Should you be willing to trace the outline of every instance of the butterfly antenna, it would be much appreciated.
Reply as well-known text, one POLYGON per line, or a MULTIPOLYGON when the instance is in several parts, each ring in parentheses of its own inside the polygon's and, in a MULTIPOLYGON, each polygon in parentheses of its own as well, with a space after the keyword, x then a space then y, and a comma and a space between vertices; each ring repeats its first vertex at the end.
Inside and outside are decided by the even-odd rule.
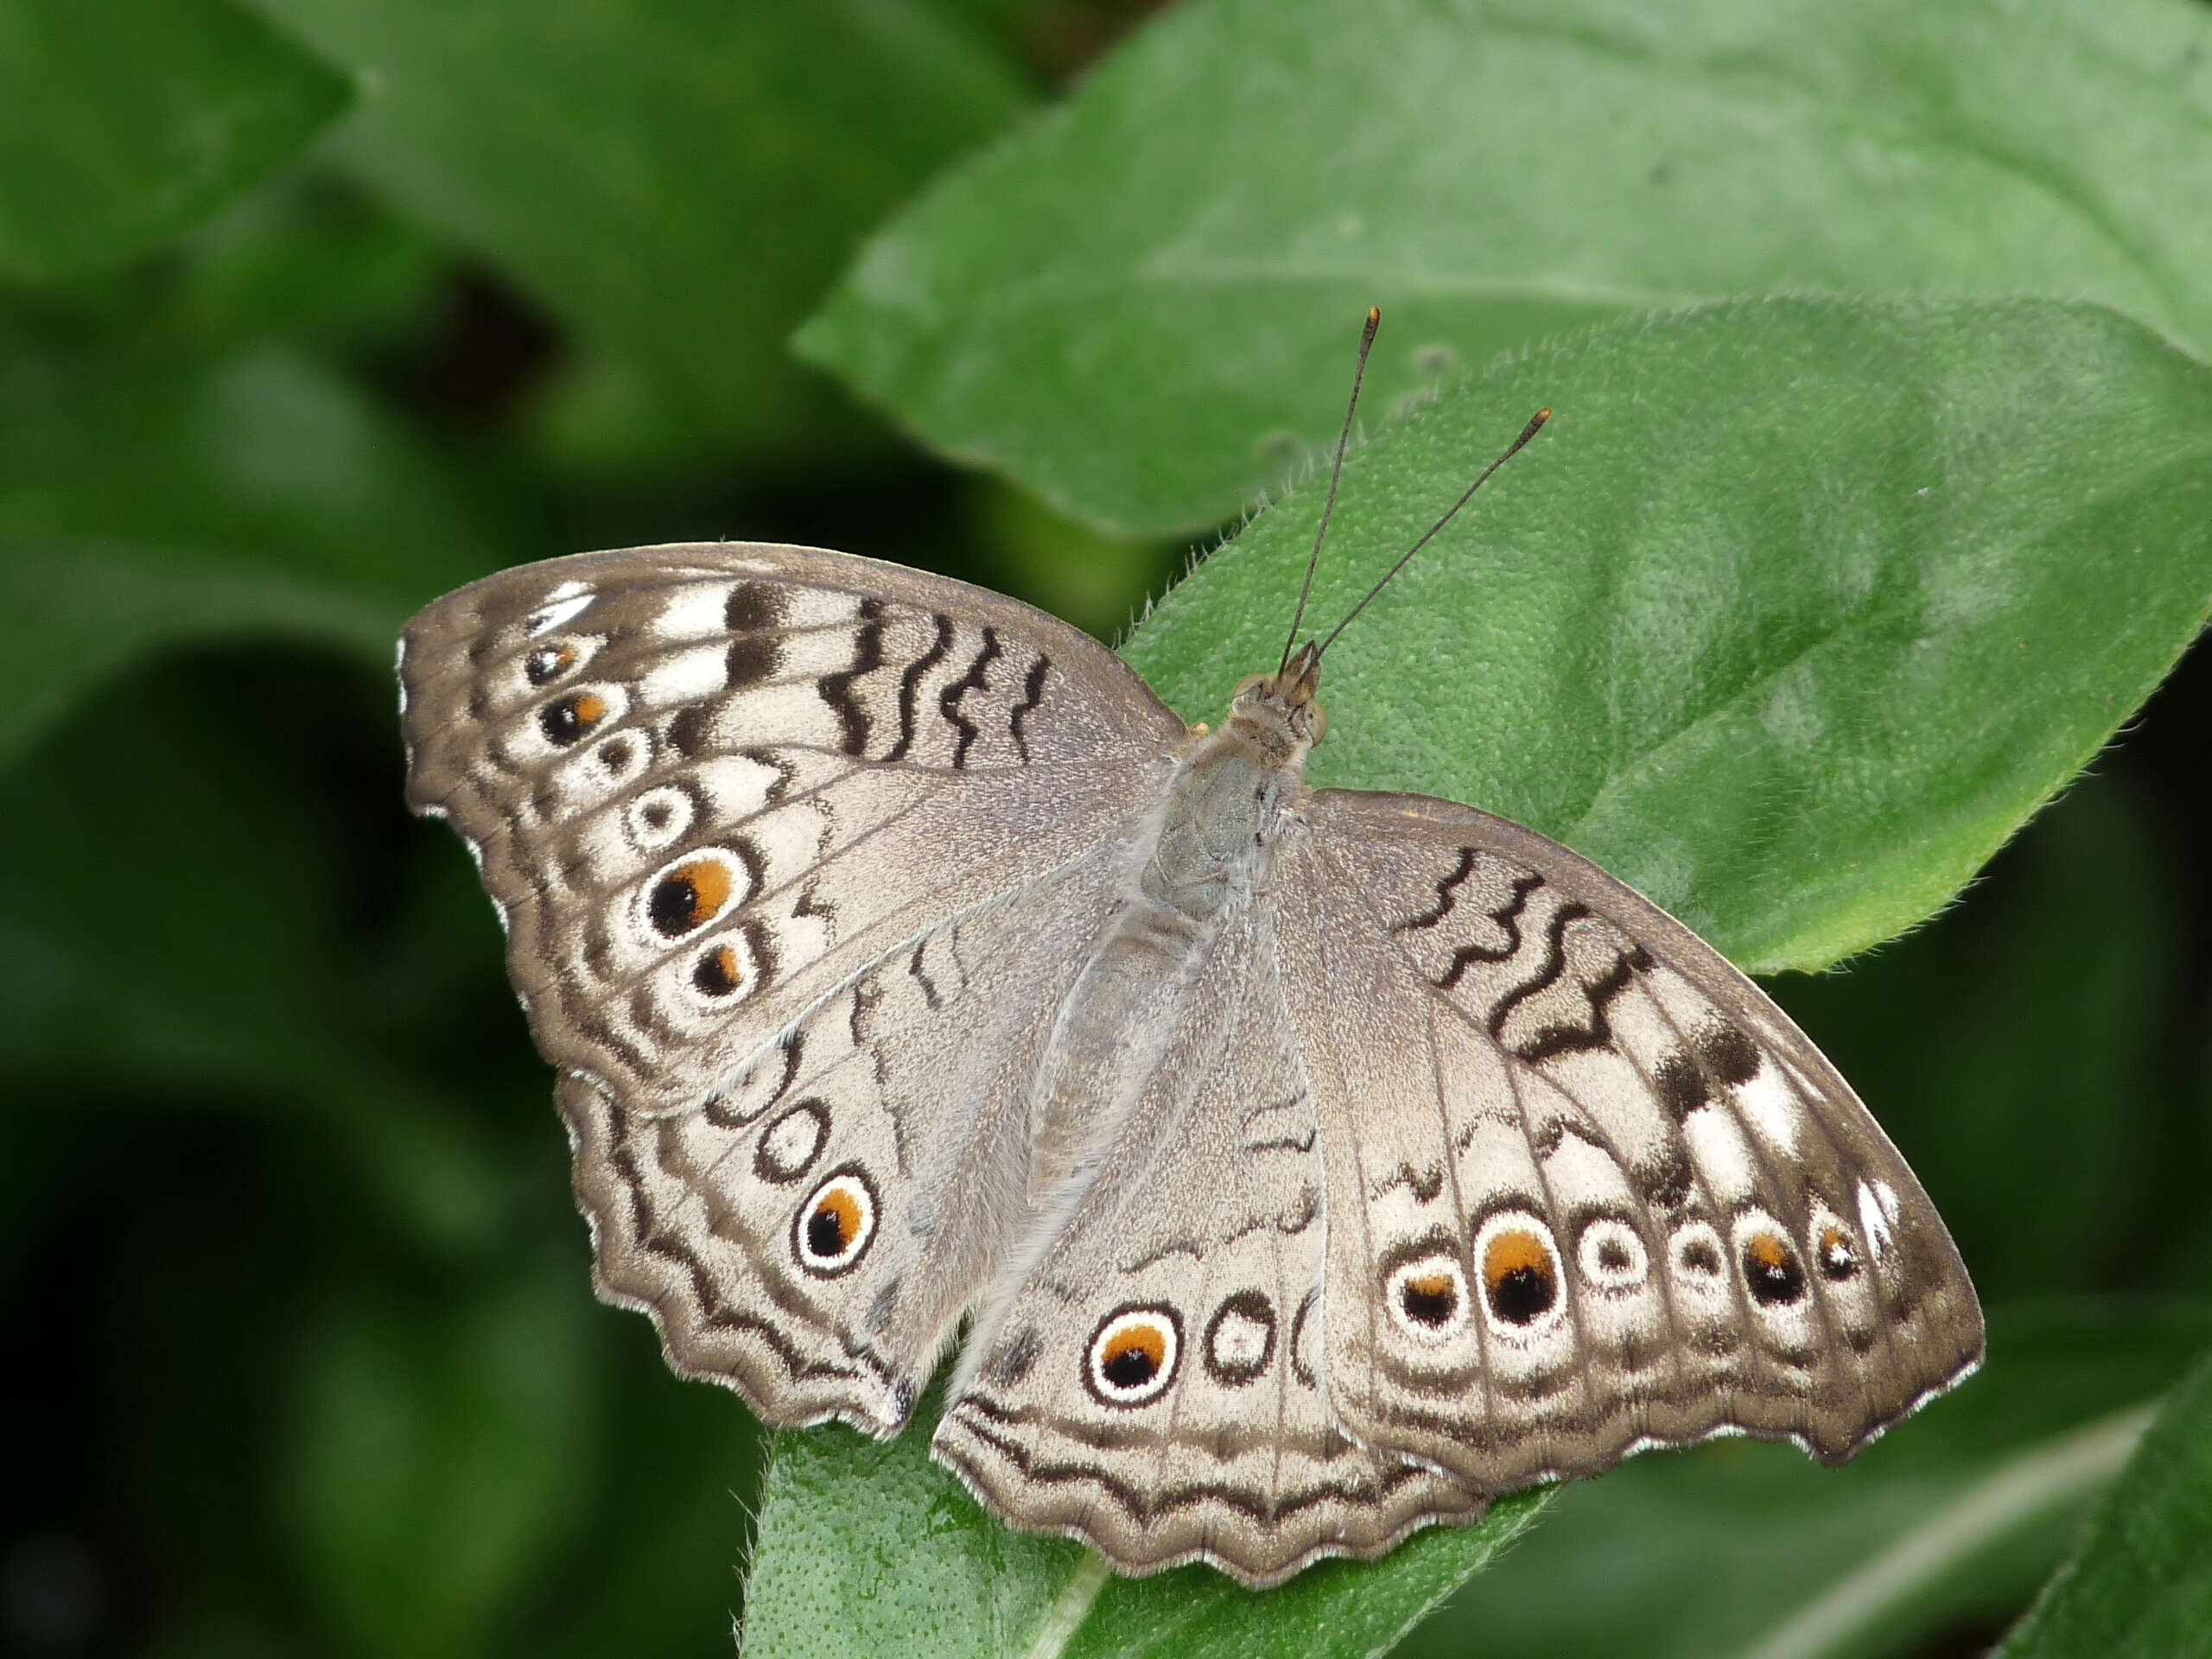
POLYGON ((1357 355, 1353 385, 1343 428, 1336 448, 1331 480, 1301 591, 1278 672, 1287 671, 1315 577, 1319 557, 1338 492, 1341 473, 1369 356, 1381 322, 1379 308, 1370 307, 1366 317, 1357 355))
POLYGON ((1343 620, 1313 653, 1316 663, 1335 640, 1399 573, 1458 514, 1485 481, 1532 440, 1553 414, 1546 408, 1535 415, 1511 444, 1471 484, 1464 493, 1401 557, 1343 620))

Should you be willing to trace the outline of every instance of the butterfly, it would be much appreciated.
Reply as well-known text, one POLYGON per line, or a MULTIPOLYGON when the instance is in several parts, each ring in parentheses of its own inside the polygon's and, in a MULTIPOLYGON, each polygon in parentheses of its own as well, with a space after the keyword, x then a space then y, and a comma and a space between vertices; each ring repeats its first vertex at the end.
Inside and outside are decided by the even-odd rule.
POLYGON ((507 570, 436 601, 406 626, 398 656, 412 806, 449 819, 474 855, 506 931, 509 972, 556 1084, 603 1298, 650 1314, 674 1370, 732 1387, 765 1421, 899 1433, 944 1355, 959 1346, 931 1450, 986 1507, 1019 1529, 1077 1536, 1130 1575, 1199 1559, 1260 1588, 1325 1555, 1379 1556, 1423 1524, 1471 1521, 1499 1493, 1605 1470, 1634 1451, 1737 1433, 1789 1440, 1835 1463, 1975 1368, 1984 1343, 1975 1293, 1929 1197, 1842 1077, 1786 1016, 1717 951, 1634 891, 1541 834, 1440 798, 1308 787, 1305 757, 1325 734, 1319 642, 1243 683, 1219 731, 1185 725, 1118 657, 1054 617, 963 582, 826 550, 714 543, 593 553, 507 570))

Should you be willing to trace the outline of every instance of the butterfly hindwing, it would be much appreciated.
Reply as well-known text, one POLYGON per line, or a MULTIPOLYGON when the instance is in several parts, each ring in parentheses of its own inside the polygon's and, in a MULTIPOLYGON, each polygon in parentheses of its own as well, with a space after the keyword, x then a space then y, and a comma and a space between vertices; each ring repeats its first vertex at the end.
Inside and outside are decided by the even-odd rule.
POLYGON ((1329 1177, 1328 1363, 1338 1418, 1356 1438, 1435 1462, 1485 1492, 1597 1471, 1643 1445, 1686 1442, 1732 1430, 1793 1439, 1838 1461, 1979 1361, 1981 1319, 1961 1263, 1923 1191, 1846 1084, 1777 1007, 1708 945, 1556 842, 1470 809, 1423 798, 1322 791, 1307 803, 1311 837, 1292 851, 1281 922, 1286 956, 1313 958, 1314 971, 1289 976, 1294 1022, 1316 1083, 1329 1177))
POLYGON ((1081 1536, 1132 1573, 1205 1557, 1255 1586, 1277 1582, 1319 1554, 1378 1555, 1421 1523, 1474 1518, 1484 1506, 1476 1493, 1395 1455, 1353 1444, 1332 1418, 1322 1348, 1321 1297, 1325 1240, 1319 1121, 1293 1049, 1267 916, 1251 912, 1225 931, 1196 982, 1157 1071, 1071 1212, 1039 1230, 1038 1248, 979 1316, 932 1448, 994 1510, 1022 1528, 1081 1536))

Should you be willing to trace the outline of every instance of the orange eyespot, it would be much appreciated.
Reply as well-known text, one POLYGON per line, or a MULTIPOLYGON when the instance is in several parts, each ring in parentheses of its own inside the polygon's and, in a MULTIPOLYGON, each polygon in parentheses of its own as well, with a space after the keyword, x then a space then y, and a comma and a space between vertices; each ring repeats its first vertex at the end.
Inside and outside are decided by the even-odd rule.
POLYGON ((1465 1325, 1467 1305, 1466 1275, 1452 1255, 1440 1250, 1405 1260, 1388 1268, 1382 1282, 1385 1304, 1404 1333, 1419 1342, 1430 1343, 1450 1338, 1465 1325))
POLYGON ((858 1168, 849 1167, 822 1182, 798 1212, 793 1238, 799 1264, 817 1276, 836 1276, 858 1262, 872 1239, 875 1225, 876 1207, 873 1192, 858 1168))
POLYGON ((546 646, 532 651, 524 661, 525 677, 532 686, 541 686, 550 683, 575 666, 578 658, 575 650, 569 646, 546 646))
POLYGON ((861 1209, 858 1200, 849 1192, 839 1188, 823 1196, 809 1220, 809 1241, 811 1252, 821 1257, 841 1255, 861 1230, 861 1209))
POLYGON ((547 740, 557 747, 569 747, 577 741, 608 715, 611 706, 606 699, 594 692, 577 692, 545 706, 540 712, 539 724, 547 740))
POLYGON ((1485 1286, 1493 1290, 1516 1272, 1530 1271, 1548 1277, 1551 1270, 1549 1255, 1541 1241, 1535 1234, 1521 1230, 1502 1230, 1491 1238, 1484 1255, 1484 1273, 1485 1286))
POLYGON ((1818 1252, 1821 1268, 1825 1275, 1834 1281, 1847 1279, 1856 1272, 1859 1265, 1857 1254, 1849 1237, 1840 1229, 1832 1225, 1824 1229, 1820 1236, 1818 1252))
POLYGON ((1512 1325, 1529 1325, 1551 1309, 1559 1297, 1556 1274, 1548 1247, 1541 1237, 1528 1228, 1505 1227, 1492 1234, 1483 1253, 1482 1274, 1489 1306, 1497 1318, 1512 1325))
POLYGON ((1763 1230, 1751 1233, 1743 1240, 1742 1263, 1746 1284, 1754 1300, 1765 1306, 1794 1304, 1804 1292, 1804 1276, 1790 1245, 1777 1233, 1763 1230))
POLYGON ((1101 1349, 1101 1366, 1109 1378, 1123 1387, 1137 1386, 1147 1381, 1166 1362, 1166 1338, 1157 1327, 1147 1325, 1134 1325, 1116 1333, 1101 1349))
POLYGON ((663 877, 654 887, 647 906, 654 929, 666 938, 675 938, 714 919, 728 903, 734 887, 729 866, 716 858, 700 858, 689 861, 663 877))
POLYGON ((1179 1326, 1172 1312, 1163 1308, 1124 1308, 1108 1317, 1095 1332, 1085 1357, 1085 1379, 1094 1396, 1107 1405, 1130 1406, 1146 1404, 1164 1393, 1175 1371, 1179 1349, 1179 1326))
POLYGON ((743 982, 742 966, 738 953, 734 947, 725 944, 712 948, 702 956, 693 971, 693 986, 707 996, 717 998, 730 995, 740 988, 743 982))

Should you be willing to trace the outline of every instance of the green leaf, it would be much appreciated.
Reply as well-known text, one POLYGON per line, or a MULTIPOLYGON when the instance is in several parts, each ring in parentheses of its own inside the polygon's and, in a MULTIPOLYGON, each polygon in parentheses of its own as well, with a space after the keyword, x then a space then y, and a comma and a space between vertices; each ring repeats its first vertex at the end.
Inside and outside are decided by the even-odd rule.
POLYGON ((343 77, 228 0, 104 0, 95 17, 74 0, 10 0, 0 9, 0 276, 35 282, 125 261, 169 241, 274 172, 345 107, 352 94, 343 77))
POLYGON ((1769 987, 1868 1103, 1936 1202, 1986 1301, 2119 1284, 2171 1283, 2171 1263, 2187 1256, 2186 1206, 2148 1205, 2168 1226, 2155 1236, 2145 1215, 2144 1177, 2173 1155, 2156 1151, 2158 1121, 2172 1095, 2173 998, 2185 922, 2171 897, 2188 875, 2161 844, 2149 805, 2122 775, 2085 778, 1998 858, 1965 904, 1839 973, 1789 980, 1769 987))
POLYGON ((879 1659, 1026 1655, 1036 1659, 1105 1659, 1105 1656, 1172 1652, 1194 1659, 1243 1659, 1243 1656, 1363 1656, 1381 1650, 1532 1523, 1543 1502, 1534 1494, 1504 1501, 1473 1528, 1423 1532, 1380 1563, 1325 1562, 1274 1592, 1248 1592, 1210 1567, 1191 1567, 1138 1581, 1112 1579, 1100 1559, 1071 1541, 1015 1534, 985 1514, 953 1477, 928 1460, 927 1444, 938 1415, 932 1402, 895 1441, 869 1442, 844 1427, 779 1435, 773 1444, 750 1575, 741 1651, 746 1659, 804 1659, 804 1656, 865 1652, 879 1659))
POLYGON ((587 362, 579 397, 618 404, 640 448, 693 455, 721 443, 791 448, 834 412, 819 378, 795 376, 785 339, 828 285, 859 235, 947 159, 998 130, 1026 101, 1021 83, 980 34, 922 0, 841 0, 808 6, 730 5, 723 0, 668 0, 645 14, 620 0, 565 0, 522 7, 498 0, 257 0, 337 61, 358 67, 375 89, 337 145, 361 175, 486 260, 605 355, 587 362))
POLYGON ((1500 0, 1479 6, 1435 0, 1199 0, 1159 21, 1096 72, 1063 109, 947 179, 878 236, 800 338, 800 347, 945 453, 999 467, 1069 514, 1133 531, 1217 522, 1278 481, 1300 451, 1335 432, 1358 316, 1373 302, 1389 321, 1370 377, 1375 408, 1561 328, 1650 307, 1779 289, 2097 298, 2212 353, 2212 16, 2184 0, 1824 3, 1822 0, 1500 0))
MULTIPOLYGON (((2142 327, 2096 308, 2047 303, 1866 304, 1791 300, 1718 307, 1599 331, 1524 356, 1390 425, 1349 461, 1311 613, 1324 626, 1341 615, 1540 404, 1557 417, 1411 565, 1331 655, 1323 690, 1333 726, 1309 769, 1316 783, 1414 790, 1473 803, 1559 837, 1655 899, 1751 970, 1822 967, 1918 922, 1949 899, 2030 813, 2081 767, 2171 668, 2212 604, 2212 373, 2142 327)), ((1240 677, 1276 659, 1321 503, 1311 486, 1265 515, 1170 594, 1128 645, 1128 658, 1186 718, 1217 718, 1240 677)))
POLYGON ((422 603, 505 561, 512 534, 437 455, 326 372, 288 353, 263 350, 211 366, 164 365, 123 375, 72 365, 49 372, 25 353, 14 361, 13 396, 0 397, 9 441, 0 447, 0 761, 15 755, 93 688, 151 652, 191 640, 281 637, 325 643, 387 664, 397 627, 422 603))
POLYGON ((2154 1659, 2212 1649, 2212 1357, 2208 1357, 2177 1389, 2104 1502, 2079 1552, 1999 1654, 1999 1659, 2154 1659))
POLYGON ((1840 1656, 1974 1650, 1939 1638, 2003 1624, 2059 1560, 2098 1493, 2120 1468, 2156 1402, 2212 1337, 2212 1303, 2179 1299, 2083 1300, 1993 1309, 1985 1370, 1840 1471, 1819 1468, 1789 1447, 1738 1441, 1637 1459, 1611 1475, 1565 1488, 1537 1530, 1496 1569, 1471 1582, 1402 1648, 1402 1659, 1440 1659, 1471 1652, 1496 1659, 1840 1659, 1840 1656))

